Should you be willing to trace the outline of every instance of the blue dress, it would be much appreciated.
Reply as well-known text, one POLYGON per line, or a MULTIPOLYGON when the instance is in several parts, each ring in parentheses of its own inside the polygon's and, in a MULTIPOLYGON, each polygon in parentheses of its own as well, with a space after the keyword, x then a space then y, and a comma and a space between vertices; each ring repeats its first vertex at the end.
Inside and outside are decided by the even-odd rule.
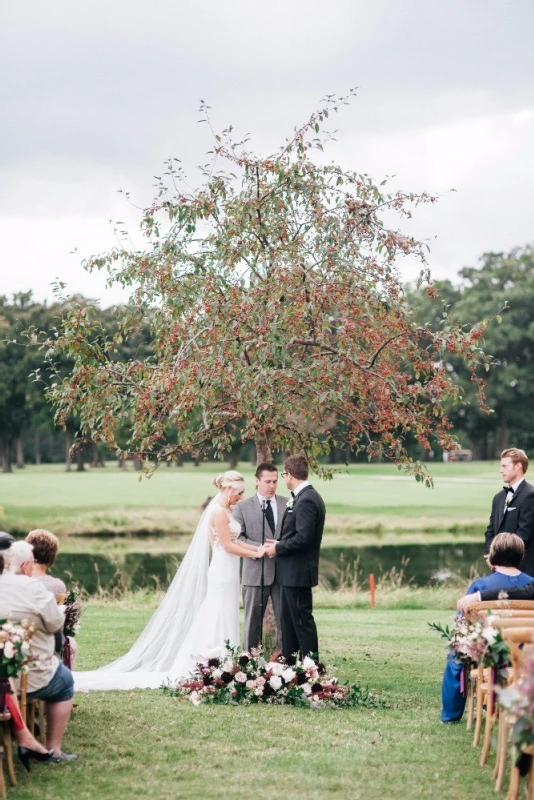
MULTIPOLYGON (((449 654, 444 672, 442 684, 442 705, 441 718, 442 722, 456 722, 460 720, 464 711, 466 698, 461 692, 461 678, 462 664, 449 654)), ((503 591, 517 587, 521 587, 531 583, 534 579, 524 573, 513 576, 498 572, 494 572, 489 576, 475 580, 467 590, 467 595, 486 590, 503 591)))

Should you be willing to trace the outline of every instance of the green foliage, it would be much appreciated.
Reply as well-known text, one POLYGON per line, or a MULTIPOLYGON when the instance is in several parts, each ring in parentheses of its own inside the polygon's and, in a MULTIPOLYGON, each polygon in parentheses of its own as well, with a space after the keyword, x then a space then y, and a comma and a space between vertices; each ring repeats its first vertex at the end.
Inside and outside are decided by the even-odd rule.
POLYGON ((470 326, 474 319, 495 317, 498 325, 489 326, 483 332, 482 345, 491 358, 487 365, 484 388, 488 406, 494 413, 488 414, 481 410, 476 400, 476 388, 471 379, 471 373, 453 351, 447 355, 446 366, 465 398, 466 405, 451 410, 451 419, 460 438, 470 442, 476 457, 487 458, 498 454, 501 449, 511 446, 519 446, 529 451, 534 448, 534 408, 531 401, 534 391, 534 324, 532 320, 532 309, 534 305, 534 247, 515 248, 509 253, 486 253, 482 256, 479 267, 466 267, 460 271, 461 285, 455 286, 449 281, 435 281, 442 303, 434 302, 420 294, 408 294, 409 302, 417 308, 418 315, 436 330, 455 324, 470 326))
MULTIPOLYGON (((484 361, 477 328, 446 327, 436 331, 419 323, 405 302, 396 267, 399 258, 419 259, 427 280, 424 251, 420 242, 384 224, 384 213, 401 222, 418 204, 436 201, 429 195, 387 191, 368 176, 313 158, 328 137, 319 135, 327 118, 352 98, 346 98, 329 97, 277 152, 261 157, 249 151, 247 141, 236 141, 231 128, 214 135, 213 162, 202 170, 202 186, 192 191, 175 159, 168 161, 155 201, 144 211, 141 226, 147 242, 144 250, 134 249, 126 237, 119 247, 90 259, 85 267, 107 271, 108 279, 131 291, 131 302, 115 320, 114 332, 104 330, 92 305, 73 302, 55 337, 45 341, 50 363, 67 360, 73 364, 68 376, 58 375, 48 394, 56 406, 58 423, 64 425, 73 413, 79 414, 82 435, 107 445, 124 457, 130 454, 167 461, 187 453, 201 458, 210 447, 221 458, 239 442, 256 441, 258 460, 269 459, 273 451, 304 451, 314 467, 335 447, 394 461, 430 483, 423 467, 412 460, 406 444, 411 437, 424 449, 454 446, 445 407, 458 401, 458 386, 442 367, 445 354, 453 348, 469 369, 484 361), (143 326, 150 330, 151 354, 118 359, 118 351, 143 326)), ((202 105, 203 119, 209 124, 208 108, 202 105)), ((332 470, 320 467, 327 478, 332 470)))

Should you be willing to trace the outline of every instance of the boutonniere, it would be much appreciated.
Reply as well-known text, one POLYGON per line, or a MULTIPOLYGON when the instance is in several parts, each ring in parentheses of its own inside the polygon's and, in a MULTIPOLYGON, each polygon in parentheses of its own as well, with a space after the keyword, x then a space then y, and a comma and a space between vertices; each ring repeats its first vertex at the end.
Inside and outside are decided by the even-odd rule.
POLYGON ((506 498, 505 503, 507 507, 510 506, 510 505, 513 500, 513 495, 508 494, 506 498))
POLYGON ((286 509, 289 511, 291 511, 293 507, 294 503, 294 499, 293 497, 289 499, 286 505, 286 509))

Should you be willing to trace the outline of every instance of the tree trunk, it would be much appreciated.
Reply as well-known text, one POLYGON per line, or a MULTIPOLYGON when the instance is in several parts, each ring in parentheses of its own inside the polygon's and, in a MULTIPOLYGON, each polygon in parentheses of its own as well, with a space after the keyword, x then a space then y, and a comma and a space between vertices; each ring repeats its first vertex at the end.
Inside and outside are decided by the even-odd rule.
POLYGON ((509 430, 506 415, 505 409, 503 407, 500 414, 501 436, 501 450, 508 449, 510 445, 509 442, 509 430))
POLYGON ((91 446, 91 467, 96 469, 99 465, 99 461, 96 443, 93 442, 91 446))
POLYGON ((351 457, 352 455, 351 451, 351 447, 352 446, 348 445, 345 448, 345 458, 346 464, 350 464, 351 462, 351 457))
POLYGON ((65 431, 65 465, 66 471, 71 471, 71 456, 70 452, 71 444, 71 436, 69 431, 65 431))
POLYGON ((256 448, 256 465, 263 463, 271 463, 273 458, 271 446, 268 435, 264 435, 260 436, 257 436, 255 440, 256 448))
POLYGON ((237 466, 238 462, 238 458, 236 453, 229 451, 228 454, 228 461, 229 469, 231 470, 235 470, 237 466))
POLYGON ((85 471, 84 460, 84 449, 81 445, 76 451, 76 460, 77 466, 76 471, 79 472, 85 471))
POLYGON ((119 458, 119 468, 122 470, 126 471, 128 468, 126 459, 122 458, 119 458))
POLYGON ((4 441, 1 446, 2 470, 3 473, 12 473, 11 460, 10 443, 4 441))
POLYGON ((134 466, 135 470, 140 471, 142 471, 144 463, 142 459, 138 456, 134 456, 134 466))
POLYGON ((42 456, 41 451, 41 442, 40 431, 36 429, 34 436, 35 465, 41 465, 42 456))
POLYGON ((20 469, 24 468, 25 464, 24 463, 24 459, 23 444, 22 437, 18 436, 15 441, 16 449, 16 468, 20 469))

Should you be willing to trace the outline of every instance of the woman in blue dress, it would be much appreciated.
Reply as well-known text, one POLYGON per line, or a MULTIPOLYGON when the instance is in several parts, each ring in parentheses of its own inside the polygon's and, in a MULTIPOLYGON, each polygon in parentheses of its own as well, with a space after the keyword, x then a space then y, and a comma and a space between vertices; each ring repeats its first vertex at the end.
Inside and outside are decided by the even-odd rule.
MULTIPOLYGON (((488 558, 488 564, 493 571, 491 575, 475 580, 469 587, 467 594, 488 590, 505 592, 514 587, 521 587, 533 581, 532 577, 520 571, 518 567, 523 558, 525 547, 521 538, 515 534, 503 532, 497 535, 492 541, 488 558)), ((454 723, 459 721, 463 715, 466 699, 461 690, 461 680, 462 664, 450 653, 447 662, 442 683, 442 701, 441 722, 446 723, 454 723)))

